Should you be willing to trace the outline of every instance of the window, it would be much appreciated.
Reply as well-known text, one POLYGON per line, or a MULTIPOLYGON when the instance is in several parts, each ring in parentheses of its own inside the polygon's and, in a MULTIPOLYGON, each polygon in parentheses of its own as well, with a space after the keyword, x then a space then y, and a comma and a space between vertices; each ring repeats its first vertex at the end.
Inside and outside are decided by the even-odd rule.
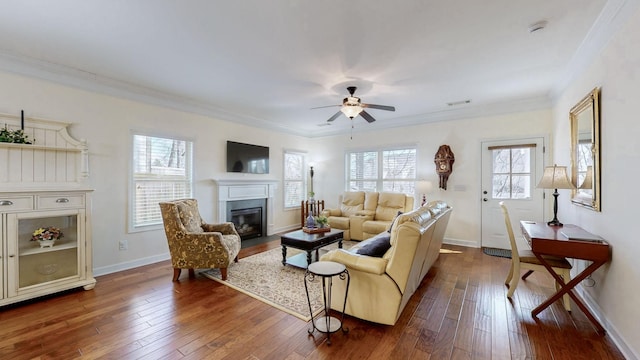
POLYGON ((162 219, 158 203, 162 201, 192 197, 192 142, 178 139, 155 137, 138 134, 134 134, 132 150, 131 199, 130 231, 142 230, 146 227, 162 224, 162 219))
POLYGON ((287 208, 300 207, 301 201, 305 199, 306 178, 305 174, 306 154, 304 153, 285 150, 284 155, 284 207, 287 208))
POLYGON ((494 199, 530 199, 532 190, 532 175, 531 171, 532 157, 535 153, 530 149, 535 148, 535 144, 523 144, 525 145, 503 146, 488 147, 492 154, 493 163, 492 168, 492 195, 494 199))
POLYGON ((348 191, 376 191, 395 192, 402 193, 413 196, 415 192, 416 170, 416 148, 402 148, 397 149, 370 151, 351 152, 347 154, 347 175, 348 191))

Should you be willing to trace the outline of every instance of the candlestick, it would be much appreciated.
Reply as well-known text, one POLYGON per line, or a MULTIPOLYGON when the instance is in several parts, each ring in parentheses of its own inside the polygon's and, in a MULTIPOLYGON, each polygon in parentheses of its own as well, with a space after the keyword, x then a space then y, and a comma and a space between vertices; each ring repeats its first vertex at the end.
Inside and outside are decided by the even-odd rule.
POLYGON ((21 110, 21 129, 24 130, 24 112, 25 111, 21 110))

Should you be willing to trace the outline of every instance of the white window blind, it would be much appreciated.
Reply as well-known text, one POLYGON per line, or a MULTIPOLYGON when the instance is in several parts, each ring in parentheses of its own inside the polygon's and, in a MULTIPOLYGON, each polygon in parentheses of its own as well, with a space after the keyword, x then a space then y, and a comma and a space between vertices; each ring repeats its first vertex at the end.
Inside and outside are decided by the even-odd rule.
POLYGON ((413 196, 415 192, 416 170, 416 148, 403 148, 400 149, 351 152, 347 154, 348 191, 374 191, 397 192, 413 196))
POLYGON ((155 137, 137 134, 133 134, 132 182, 131 203, 132 201, 131 224, 133 229, 139 229, 146 226, 162 224, 162 219, 159 206, 159 202, 181 198, 188 198, 192 196, 192 142, 179 139, 155 137))
POLYGON ((299 207, 305 196, 306 180, 305 173, 306 154, 300 152, 284 151, 284 207, 286 208, 299 207))

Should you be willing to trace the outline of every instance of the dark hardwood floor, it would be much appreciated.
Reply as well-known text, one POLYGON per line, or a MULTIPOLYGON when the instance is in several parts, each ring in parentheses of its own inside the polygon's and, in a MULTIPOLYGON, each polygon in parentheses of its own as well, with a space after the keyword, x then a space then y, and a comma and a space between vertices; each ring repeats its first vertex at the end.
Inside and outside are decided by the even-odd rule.
MULTIPOLYGON (((510 259, 486 256, 478 249, 445 245, 446 252, 442 254, 406 307, 395 326, 384 326, 349 317, 345 321, 350 333, 332 335, 332 346, 327 346, 325 335, 308 336, 307 323, 239 292, 199 275, 190 280, 184 270, 179 283, 171 283, 172 271, 169 261, 99 277, 94 291, 77 290, 0 309, 0 359, 351 359, 624 359, 609 337, 598 335, 578 308, 569 315, 558 302, 541 313, 537 321, 532 318, 529 312, 552 292, 553 282, 548 274, 536 273, 520 284, 511 303, 507 300, 504 282, 510 259)), ((280 245, 277 240, 241 250, 241 258, 280 245)))

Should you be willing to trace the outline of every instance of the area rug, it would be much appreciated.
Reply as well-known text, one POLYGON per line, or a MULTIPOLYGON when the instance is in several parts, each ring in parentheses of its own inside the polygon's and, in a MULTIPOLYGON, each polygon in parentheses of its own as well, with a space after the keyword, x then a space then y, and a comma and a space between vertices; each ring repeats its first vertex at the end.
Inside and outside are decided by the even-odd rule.
POLYGON ((511 258, 511 250, 505 249, 495 248, 483 247, 482 250, 484 254, 491 256, 507 258, 511 258))
MULTIPOLYGON (((311 316, 305 290, 304 281, 305 270, 288 265, 282 266, 282 250, 280 247, 240 259, 237 263, 232 263, 228 269, 227 281, 222 281, 220 271, 215 268, 200 273, 208 278, 212 279, 306 321, 310 320, 311 316)), ((313 282, 309 282, 309 297, 311 304, 311 309, 314 316, 318 314, 323 308, 323 302, 321 284, 318 278, 313 282)), ((287 247, 287 258, 303 251, 287 247)), ((343 241, 343 248, 350 248, 355 243, 350 241, 343 241)), ((329 249, 337 248, 337 244, 333 244, 321 249, 321 253, 329 249)))

